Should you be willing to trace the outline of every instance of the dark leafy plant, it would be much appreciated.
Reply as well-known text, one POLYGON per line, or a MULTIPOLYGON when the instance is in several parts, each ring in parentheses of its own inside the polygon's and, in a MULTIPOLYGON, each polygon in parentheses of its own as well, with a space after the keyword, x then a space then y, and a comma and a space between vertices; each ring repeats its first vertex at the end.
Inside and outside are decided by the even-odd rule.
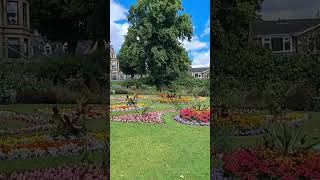
POLYGON ((66 137, 82 135, 86 134, 87 129, 86 127, 86 123, 87 103, 87 97, 83 97, 78 99, 78 106, 76 112, 73 114, 66 114, 60 115, 58 108, 56 107, 53 108, 53 116, 52 116, 56 123, 58 127, 59 132, 61 132, 61 136, 62 135, 66 137))
POLYGON ((285 123, 273 123, 268 129, 268 133, 262 137, 263 139, 262 141, 264 146, 268 147, 269 148, 275 149, 282 153, 283 157, 297 152, 300 151, 308 150, 312 148, 316 145, 320 143, 320 139, 316 138, 311 141, 306 137, 309 137, 301 132, 303 132, 303 128, 293 128, 287 124, 285 123))

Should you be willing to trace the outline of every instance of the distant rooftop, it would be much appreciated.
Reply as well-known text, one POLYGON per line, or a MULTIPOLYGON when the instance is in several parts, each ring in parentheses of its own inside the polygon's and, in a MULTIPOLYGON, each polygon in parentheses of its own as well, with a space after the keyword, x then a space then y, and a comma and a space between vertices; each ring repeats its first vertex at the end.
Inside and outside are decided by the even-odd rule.
POLYGON ((251 30, 254 35, 276 34, 290 34, 301 33, 320 24, 320 18, 316 18, 318 19, 292 19, 286 20, 266 21, 256 21, 251 23, 251 30))
POLYGON ((209 67, 205 67, 201 68, 190 68, 190 70, 188 71, 193 72, 203 72, 209 70, 209 67))

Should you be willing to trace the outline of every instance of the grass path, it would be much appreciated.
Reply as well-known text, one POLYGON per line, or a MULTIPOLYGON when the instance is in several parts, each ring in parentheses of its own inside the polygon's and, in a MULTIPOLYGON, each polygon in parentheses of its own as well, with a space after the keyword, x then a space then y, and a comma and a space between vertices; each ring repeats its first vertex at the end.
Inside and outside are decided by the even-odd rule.
POLYGON ((174 114, 175 113, 169 113, 163 116, 163 119, 166 125, 159 125, 131 123, 111 122, 111 179, 137 179, 141 180, 148 179, 181 179, 181 174, 185 179, 205 180, 210 178, 209 170, 210 166, 209 151, 209 127, 196 127, 179 124, 172 119, 174 114))

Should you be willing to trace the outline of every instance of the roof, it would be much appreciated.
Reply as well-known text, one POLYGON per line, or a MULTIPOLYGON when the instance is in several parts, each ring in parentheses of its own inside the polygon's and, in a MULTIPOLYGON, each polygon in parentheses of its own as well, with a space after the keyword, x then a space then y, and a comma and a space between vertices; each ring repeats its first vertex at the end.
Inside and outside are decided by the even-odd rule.
POLYGON ((193 72, 203 72, 209 70, 209 67, 205 67, 203 68, 192 68, 188 71, 193 72))
POLYGON ((254 36, 255 35, 278 34, 297 34, 302 33, 305 31, 318 25, 320 25, 320 20, 319 18, 317 19, 293 19, 287 20, 267 21, 256 21, 251 23, 251 30, 254 36))

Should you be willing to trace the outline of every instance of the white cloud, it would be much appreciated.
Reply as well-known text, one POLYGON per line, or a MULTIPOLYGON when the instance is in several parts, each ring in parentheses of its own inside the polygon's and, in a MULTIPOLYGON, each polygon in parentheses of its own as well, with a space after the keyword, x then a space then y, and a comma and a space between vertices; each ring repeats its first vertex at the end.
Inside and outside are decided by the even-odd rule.
POLYGON ((191 42, 187 41, 188 40, 181 41, 181 42, 186 50, 188 51, 199 50, 206 48, 208 48, 208 43, 204 42, 201 42, 198 38, 197 36, 193 36, 191 42))
POLYGON ((201 37, 203 37, 210 34, 210 19, 208 19, 207 23, 206 23, 204 32, 201 34, 201 37))
POLYGON ((111 0, 110 5, 110 16, 111 14, 110 21, 110 31, 111 43, 114 47, 117 52, 121 47, 124 41, 124 37, 127 33, 129 25, 128 23, 119 23, 118 21, 126 20, 127 16, 128 10, 114 0, 111 0))
POLYGON ((191 53, 192 59, 192 66, 193 68, 204 67, 209 67, 210 65, 210 50, 206 50, 208 51, 199 52, 195 52, 191 53))
POLYGON ((111 0, 110 5, 110 21, 112 22, 121 20, 125 20, 127 17, 128 10, 120 4, 116 2, 114 1, 116 0, 111 0))

